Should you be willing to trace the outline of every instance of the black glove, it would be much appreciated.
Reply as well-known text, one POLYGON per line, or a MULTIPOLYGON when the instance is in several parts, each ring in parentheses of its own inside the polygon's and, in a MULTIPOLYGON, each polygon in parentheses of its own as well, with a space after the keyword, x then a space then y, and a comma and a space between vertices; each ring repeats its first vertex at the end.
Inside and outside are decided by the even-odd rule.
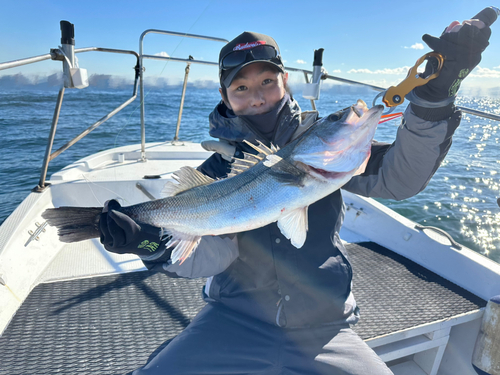
MULTIPOLYGON (((421 86, 414 89, 416 95, 422 99, 431 102, 440 102, 455 96, 463 79, 478 65, 481 60, 481 54, 489 44, 488 40, 491 34, 491 29, 487 26, 481 29, 475 26, 469 24, 465 24, 456 32, 445 32, 438 38, 425 34, 422 38, 425 43, 434 51, 444 55, 445 59, 443 67, 438 77, 421 86)), ((427 63, 424 75, 428 76, 434 71, 436 62, 431 59, 427 63)))
POLYGON ((168 239, 160 241, 160 229, 150 225, 137 223, 128 216, 120 212, 121 205, 115 200, 110 200, 105 207, 99 221, 100 239, 106 250, 115 253, 122 254, 129 253, 144 257, 150 256, 165 251, 165 244, 168 239))

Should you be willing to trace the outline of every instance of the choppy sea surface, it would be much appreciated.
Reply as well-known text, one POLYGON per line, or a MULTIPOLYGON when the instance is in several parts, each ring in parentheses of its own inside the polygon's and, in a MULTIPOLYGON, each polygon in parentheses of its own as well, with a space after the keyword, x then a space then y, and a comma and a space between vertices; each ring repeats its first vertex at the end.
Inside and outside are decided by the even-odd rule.
MULTIPOLYGON (((500 122, 464 114, 462 122, 453 139, 453 144, 445 160, 425 190, 416 196, 400 202, 385 200, 379 200, 399 213, 420 224, 440 227, 448 232, 460 243, 500 263, 500 209, 496 201, 500 194, 500 122)), ((38 183, 58 91, 43 90, 4 90, 0 89, 0 129, 1 133, 0 174, 0 224, 7 217, 38 183)), ((87 90, 66 90, 53 150, 55 150, 130 97, 133 90, 87 90)), ((48 175, 81 158, 107 148, 140 142, 140 121, 139 98, 50 163, 48 175)), ((173 139, 175 131, 181 91, 178 86, 160 91, 148 91, 146 98, 146 140, 150 142, 173 139)), ((221 98, 216 90, 191 87, 187 90, 179 138, 198 142, 208 138, 208 115, 221 98)), ((359 97, 370 104, 376 92, 367 91, 363 94, 343 93, 338 90, 322 91, 317 106, 321 116, 352 105, 359 97)), ((462 97, 458 98, 457 105, 500 114, 500 99, 484 97, 462 97)), ((380 125, 375 138, 380 141, 393 142, 399 121, 392 121, 380 125)), ((304 111, 311 108, 309 101, 302 98, 299 92, 294 95, 304 111)))

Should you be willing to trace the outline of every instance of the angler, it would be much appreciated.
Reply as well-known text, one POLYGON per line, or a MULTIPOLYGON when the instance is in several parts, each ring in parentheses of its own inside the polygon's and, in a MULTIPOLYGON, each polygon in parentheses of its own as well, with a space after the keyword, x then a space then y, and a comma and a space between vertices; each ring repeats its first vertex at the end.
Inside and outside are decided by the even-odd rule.
MULTIPOLYGON (((309 206, 302 216, 302 229, 307 224, 307 237, 300 249, 292 243, 295 234, 284 230, 279 220, 255 229, 245 230, 229 236, 202 236, 197 250, 181 264, 172 260, 172 248, 166 238, 154 252, 140 246, 145 242, 159 242, 159 228, 136 221, 115 200, 109 203, 106 210, 98 215, 98 232, 107 251, 139 254, 146 266, 176 277, 209 277, 204 293, 207 304, 189 326, 143 367, 133 374, 233 374, 237 373, 284 374, 392 374, 384 363, 348 326, 357 322, 360 315, 351 289, 352 271, 349 258, 338 234, 343 221, 344 209, 340 188, 333 192, 309 206)), ((216 152, 198 168, 199 172, 213 179, 226 177, 230 170, 230 161, 254 150, 244 141, 280 146, 279 158, 265 157, 269 165, 259 164, 258 168, 270 170, 289 157, 306 166, 301 171, 328 179, 335 170, 323 169, 311 156, 301 159, 286 148, 315 131, 316 112, 303 113, 287 89, 288 76, 284 69, 278 45, 270 36, 245 31, 223 47, 218 58, 222 100, 210 115, 210 134, 219 141, 205 143, 205 148, 216 152)), ((409 104, 393 144, 373 142, 364 172, 343 184, 342 188, 361 195, 402 200, 423 190, 444 158, 451 144, 451 137, 460 123, 461 113, 454 107, 454 96, 449 96, 451 86, 456 87, 460 71, 466 68, 470 71, 479 63, 482 51, 487 47, 490 31, 488 26, 474 22, 458 27, 453 23, 438 39, 428 36, 424 39, 434 51, 447 55, 439 77, 413 90, 418 102, 409 104)), ((223 182, 212 183, 211 186, 227 187, 250 170, 223 182)), ((304 180, 297 181, 284 174, 290 186, 305 184, 304 180)), ((175 244, 184 240, 172 232, 175 244)), ((337 117, 347 119, 349 115, 340 112, 337 117)), ((218 194, 225 195, 233 192, 222 189, 218 194)), ((189 190, 176 196, 189 196, 189 190)), ((330 162, 337 163, 333 154, 330 162)))

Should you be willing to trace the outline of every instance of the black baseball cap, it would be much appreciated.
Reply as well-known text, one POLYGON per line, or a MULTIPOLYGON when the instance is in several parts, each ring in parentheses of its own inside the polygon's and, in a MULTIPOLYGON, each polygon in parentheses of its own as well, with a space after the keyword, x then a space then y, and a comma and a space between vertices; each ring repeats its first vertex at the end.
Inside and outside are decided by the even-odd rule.
POLYGON ((262 34, 251 32, 244 32, 226 44, 221 50, 219 56, 219 76, 221 85, 227 88, 230 86, 234 78, 242 68, 250 64, 258 62, 265 62, 274 65, 280 72, 285 73, 278 45, 272 37, 262 34))

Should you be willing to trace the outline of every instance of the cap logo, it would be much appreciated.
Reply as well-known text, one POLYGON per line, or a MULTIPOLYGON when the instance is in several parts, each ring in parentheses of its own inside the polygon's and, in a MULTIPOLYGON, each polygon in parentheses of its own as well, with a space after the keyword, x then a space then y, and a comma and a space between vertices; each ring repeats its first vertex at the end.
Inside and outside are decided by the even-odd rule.
POLYGON ((264 41, 253 41, 255 42, 245 43, 241 43, 236 45, 233 49, 233 51, 237 51, 249 49, 262 45, 266 44, 266 42, 264 41))

